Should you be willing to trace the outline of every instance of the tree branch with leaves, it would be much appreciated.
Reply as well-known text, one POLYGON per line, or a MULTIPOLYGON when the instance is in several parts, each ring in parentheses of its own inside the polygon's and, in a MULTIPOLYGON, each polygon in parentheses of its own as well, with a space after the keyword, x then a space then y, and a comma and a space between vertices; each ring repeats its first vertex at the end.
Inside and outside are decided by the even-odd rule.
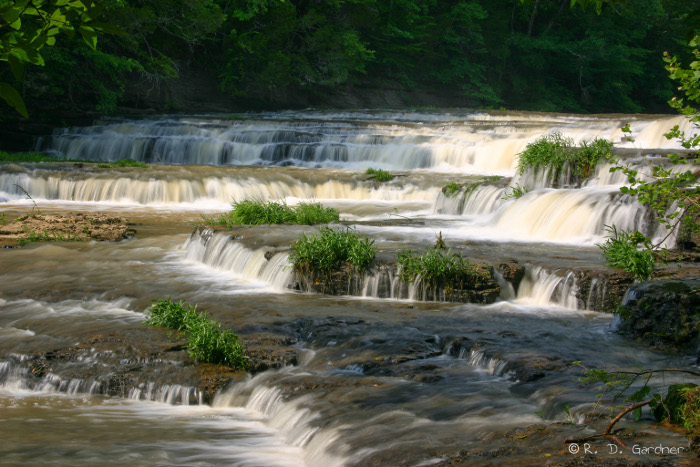
MULTIPOLYGON (((21 82, 26 64, 44 66, 45 64, 41 51, 44 47, 55 45, 59 34, 73 36, 77 31, 92 50, 96 50, 98 33, 122 34, 121 29, 113 25, 97 21, 104 9, 104 5, 78 0, 0 0, 0 62, 7 62, 11 72, 17 82, 21 82)), ((14 85, 0 80, 0 97, 25 118, 29 116, 24 100, 14 85)))
MULTIPOLYGON (((698 182, 700 171, 700 113, 695 105, 700 104, 700 52, 697 48, 700 44, 700 38, 696 37, 690 43, 696 60, 690 63, 688 68, 683 68, 678 58, 665 52, 664 59, 671 79, 679 82, 678 90, 682 92, 683 98, 674 97, 669 104, 689 119, 692 130, 688 133, 676 125, 665 134, 666 138, 676 140, 687 152, 669 154, 659 162, 646 161, 648 173, 621 163, 619 157, 611 156, 611 162, 616 165, 611 168, 611 172, 619 171, 624 174, 629 185, 621 187, 620 191, 633 197, 640 203, 648 206, 658 223, 667 229, 667 234, 653 244, 649 238, 641 238, 637 235, 628 235, 629 239, 634 241, 634 250, 641 244, 646 251, 665 251, 665 245, 670 238, 677 237, 683 232, 694 233, 700 232, 698 221, 700 214, 700 186, 698 182)), ((621 130, 627 134, 627 140, 634 141, 628 124, 621 130)), ((605 257, 609 256, 610 241, 602 245, 605 257)), ((651 276, 650 272, 637 279, 647 279, 651 276)))
POLYGON ((610 397, 606 409, 616 414, 610 421, 604 431, 580 438, 565 439, 564 443, 580 443, 598 438, 610 439, 622 447, 627 447, 613 431, 616 424, 631 412, 634 419, 639 420, 642 416, 642 409, 647 406, 651 407, 653 415, 659 422, 666 421, 684 426, 689 437, 694 438, 700 436, 698 421, 700 420, 700 406, 697 401, 700 387, 693 384, 676 384, 666 387, 665 379, 668 374, 682 374, 700 379, 700 371, 678 368, 647 369, 636 371, 611 371, 600 369, 587 369, 578 362, 573 363, 585 369, 584 377, 579 380, 583 386, 602 385, 603 389, 599 396, 594 412, 600 407, 606 397, 610 397), (662 376, 665 380, 657 391, 652 388, 660 386, 652 383, 652 378, 662 376))

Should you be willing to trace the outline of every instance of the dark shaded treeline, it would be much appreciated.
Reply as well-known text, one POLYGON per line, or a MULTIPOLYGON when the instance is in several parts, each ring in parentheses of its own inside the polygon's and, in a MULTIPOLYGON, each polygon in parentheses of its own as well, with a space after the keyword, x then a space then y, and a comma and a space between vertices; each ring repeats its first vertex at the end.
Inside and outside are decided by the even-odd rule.
MULTIPOLYGON (((42 49, 46 67, 28 67, 18 87, 22 92, 34 119, 60 111, 111 113, 122 108, 180 110, 188 106, 182 95, 199 101, 203 108, 273 108, 315 105, 385 105, 396 102, 376 98, 383 93, 396 93, 401 105, 450 105, 471 107, 576 112, 667 112, 673 88, 662 63, 663 50, 684 57, 689 36, 697 29, 699 2, 695 0, 635 0, 606 3, 598 15, 594 8, 571 7, 568 0, 110 0, 101 20, 121 26, 126 35, 100 35, 97 51, 89 49, 80 37, 62 37, 55 46, 42 49)), ((0 80, 13 81, 8 69, 0 68, 0 80)), ((17 118, 2 101, 4 119, 17 118)))

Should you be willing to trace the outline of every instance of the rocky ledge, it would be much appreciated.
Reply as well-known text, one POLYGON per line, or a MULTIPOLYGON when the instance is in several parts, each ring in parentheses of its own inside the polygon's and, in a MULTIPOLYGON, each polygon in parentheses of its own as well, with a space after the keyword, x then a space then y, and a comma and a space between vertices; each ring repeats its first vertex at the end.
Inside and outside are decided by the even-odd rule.
POLYGON ((103 214, 72 213, 66 214, 38 214, 31 213, 0 225, 0 247, 11 247, 20 246, 28 242, 39 241, 85 241, 89 240, 114 241, 130 237, 135 234, 135 230, 131 228, 125 218, 111 216, 103 214))

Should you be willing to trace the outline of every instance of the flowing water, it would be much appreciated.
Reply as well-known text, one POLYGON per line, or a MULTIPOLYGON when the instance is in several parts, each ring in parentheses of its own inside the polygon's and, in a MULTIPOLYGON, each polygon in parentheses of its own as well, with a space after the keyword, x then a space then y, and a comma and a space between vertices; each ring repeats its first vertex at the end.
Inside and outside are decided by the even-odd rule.
POLYGON ((458 452, 476 449, 515 427, 566 420, 565 405, 575 414, 592 403, 596 391, 576 389, 577 360, 589 367, 653 367, 693 365, 692 359, 650 351, 611 332, 613 316, 593 311, 607 284, 594 278, 582 300, 580 270, 604 269, 596 243, 604 241, 607 225, 636 229, 658 238, 664 237, 642 206, 618 192, 623 182, 603 163, 582 187, 553 188, 539 175, 516 176, 518 151, 543 134, 559 131, 578 140, 600 137, 614 140, 630 164, 641 164, 641 156, 673 148, 661 134, 682 120, 674 117, 600 116, 450 112, 308 112, 165 118, 143 121, 105 121, 88 128, 63 129, 40 142, 41 148, 72 158, 108 161, 129 158, 153 164, 145 169, 102 168, 72 163, 4 165, 0 170, 0 210, 9 220, 38 207, 42 212, 91 211, 118 213, 136 224, 137 237, 117 243, 39 243, 0 252, 0 423, 2 463, 88 465, 108 463, 142 465, 426 465, 458 452), (337 208, 348 225, 373 238, 382 256, 407 246, 422 250, 434 244, 438 231, 454 250, 489 261, 514 258, 527 269, 518 288, 501 278, 501 298, 491 305, 428 302, 389 271, 366 276, 360 293, 341 298, 292 291, 287 247, 302 233, 314 233, 318 227, 281 226, 238 229, 233 233, 192 230, 202 216, 227 211, 231 202, 250 198, 296 202, 313 200, 337 208), (234 380, 209 401, 192 381, 193 367, 184 351, 162 352, 169 339, 140 323, 151 300, 168 297, 193 303, 244 337, 264 333, 288 338, 296 363, 234 380), (441 190, 448 182, 484 181, 478 188, 449 197, 441 190), (373 182, 363 171, 368 167, 390 169, 398 176, 388 183, 373 182), (506 197, 515 185, 528 182, 533 190, 518 199, 506 197), (623 141, 619 128, 630 122, 637 141, 623 141), (31 366, 35 356, 48 356, 49 368, 31 366), (139 381, 119 379, 127 371, 139 373, 139 381))

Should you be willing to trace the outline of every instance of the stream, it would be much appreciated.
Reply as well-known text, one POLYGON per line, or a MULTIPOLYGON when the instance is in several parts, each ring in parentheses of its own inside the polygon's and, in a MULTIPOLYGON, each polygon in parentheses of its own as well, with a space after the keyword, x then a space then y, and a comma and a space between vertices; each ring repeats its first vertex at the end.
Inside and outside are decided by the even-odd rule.
MULTIPOLYGON (((603 163, 580 187, 548 181, 546 173, 517 175, 518 153, 541 135, 559 132, 578 140, 608 137, 629 164, 643 166, 643 159, 675 148, 662 134, 675 124, 686 125, 680 117, 627 115, 594 116, 456 111, 316 111, 163 117, 146 120, 104 120, 86 128, 63 128, 37 142, 39 149, 70 158, 109 162, 127 158, 148 163, 148 168, 101 168, 89 163, 0 164, 0 212, 9 220, 40 208, 42 213, 105 212, 128 218, 138 234, 121 242, 51 242, 0 251, 0 465, 199 465, 290 466, 445 465, 458 457, 464 465, 541 465, 550 456, 562 463, 578 459, 562 442, 573 433, 592 434, 583 414, 594 406, 599 387, 579 387, 581 364, 588 368, 696 368, 696 357, 656 352, 615 333, 615 316, 602 312, 610 274, 597 246, 607 235, 606 226, 637 229, 659 240, 665 236, 642 206, 618 192, 626 180, 603 163), (293 290, 288 246, 302 234, 315 234, 319 226, 254 226, 225 231, 194 230, 203 217, 228 211, 232 202, 251 198, 295 203, 314 200, 339 209, 342 222, 374 240, 381 258, 394 258, 399 248, 428 249, 440 234, 452 251, 493 264, 508 261, 524 267, 524 276, 517 287, 504 282, 494 304, 436 302, 398 284, 390 273, 367 275, 359 292, 335 297, 293 290), (217 374, 217 367, 195 365, 167 331, 143 326, 146 308, 159 297, 193 303, 269 357, 270 364, 253 374, 217 374), (441 188, 468 179, 482 183, 475 189, 449 198, 441 188), (384 184, 368 179, 366 168, 391 170, 397 177, 384 184), (522 198, 507 197, 515 185, 531 188, 522 198), (636 141, 625 141, 620 128, 629 122, 636 141)), ((642 442, 687 447, 686 438, 657 426, 647 414, 638 422, 626 420, 624 425, 645 433, 642 442)), ((625 462, 665 459, 673 465, 693 465, 693 456, 638 456, 626 450, 625 462)))

